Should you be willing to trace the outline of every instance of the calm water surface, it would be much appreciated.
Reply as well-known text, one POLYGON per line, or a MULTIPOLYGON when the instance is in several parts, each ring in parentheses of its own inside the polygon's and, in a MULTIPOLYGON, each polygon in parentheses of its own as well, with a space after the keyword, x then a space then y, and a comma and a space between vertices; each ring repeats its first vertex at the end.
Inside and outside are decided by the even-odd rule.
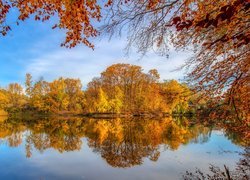
POLYGON ((214 127, 207 127, 197 124, 193 124, 186 119, 178 119, 166 118, 157 120, 153 119, 100 119, 78 118, 39 118, 29 119, 19 118, 3 119, 3 116, 0 121, 0 179, 86 179, 122 180, 139 179, 143 180, 150 179, 181 179, 186 170, 193 171, 197 168, 199 168, 206 172, 210 163, 211 164, 221 167, 225 164, 233 169, 240 157, 239 152, 243 152, 243 147, 240 141, 240 138, 236 135, 214 127))

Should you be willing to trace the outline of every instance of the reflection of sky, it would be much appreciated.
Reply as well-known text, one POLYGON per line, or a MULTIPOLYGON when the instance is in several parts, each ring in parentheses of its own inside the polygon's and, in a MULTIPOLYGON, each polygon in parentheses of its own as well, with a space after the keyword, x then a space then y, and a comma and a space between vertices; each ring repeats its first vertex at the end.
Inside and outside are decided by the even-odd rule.
POLYGON ((237 153, 220 153, 223 151, 241 151, 241 149, 232 143, 218 131, 213 131, 212 135, 207 143, 199 144, 191 143, 187 145, 182 145, 177 151, 164 150, 164 147, 161 148, 161 154, 157 162, 152 162, 146 158, 141 166, 135 166, 131 168, 121 169, 123 168, 114 168, 107 164, 105 160, 101 158, 100 154, 96 154, 88 147, 86 138, 83 140, 82 149, 79 151, 60 153, 53 149, 47 149, 45 152, 41 153, 35 150, 32 151, 32 157, 26 160, 25 148, 24 144, 16 148, 9 148, 6 143, 0 144, 0 179, 5 179, 9 178, 14 179, 112 179, 116 180, 131 179, 178 179, 181 177, 180 172, 184 173, 187 170, 193 170, 197 167, 203 170, 207 170, 210 163, 221 167, 224 163, 232 169, 237 161, 239 157, 237 153))

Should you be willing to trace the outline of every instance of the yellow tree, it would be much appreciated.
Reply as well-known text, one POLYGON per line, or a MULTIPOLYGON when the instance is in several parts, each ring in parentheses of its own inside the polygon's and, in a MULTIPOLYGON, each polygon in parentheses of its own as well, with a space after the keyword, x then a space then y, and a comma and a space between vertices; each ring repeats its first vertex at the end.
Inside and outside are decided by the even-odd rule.
MULTIPOLYGON (((48 82, 47 82, 42 79, 38 80, 40 81, 35 82, 31 89, 29 100, 31 107, 32 107, 39 111, 49 111, 48 103, 46 102, 45 101, 46 96, 49 91, 49 86, 48 82)), ((26 91, 29 92, 29 90, 30 86, 25 87, 27 88, 26 91)), ((27 85, 27 81, 26 79, 26 83, 27 85)))
POLYGON ((101 87, 99 90, 97 103, 96 104, 97 108, 96 106, 97 111, 102 113, 105 112, 109 112, 111 108, 109 102, 108 103, 108 98, 106 94, 102 89, 101 87))
POLYGON ((7 108, 9 103, 10 103, 8 95, 6 91, 7 90, 1 89, 0 90, 0 110, 6 109, 7 108))
POLYGON ((93 79, 93 81, 89 83, 86 93, 87 101, 88 102, 87 106, 93 107, 97 106, 95 102, 99 101, 98 99, 100 91, 99 90, 100 88, 105 92, 108 103, 111 108, 113 112, 118 112, 137 113, 158 110, 160 110, 163 102, 162 97, 159 92, 159 85, 158 83, 159 79, 159 75, 157 70, 151 70, 147 73, 144 73, 142 68, 139 66, 128 64, 114 64, 108 67, 105 71, 101 73, 101 77, 93 79))
POLYGON ((88 83, 87 88, 87 90, 85 92, 85 96, 86 102, 85 111, 90 112, 97 112, 96 105, 97 100, 98 98, 99 88, 101 88, 101 82, 100 78, 93 78, 93 80, 92 81, 88 83))
POLYGON ((50 83, 49 84, 50 92, 49 90, 48 96, 49 96, 48 100, 51 105, 51 111, 56 112, 62 111, 66 111, 69 104, 69 98, 66 93, 65 90, 66 85, 65 82, 63 78, 59 78, 59 79, 54 81, 50 83))
POLYGON ((26 102, 24 95, 23 89, 21 85, 17 83, 13 83, 9 84, 9 85, 7 89, 8 94, 10 103, 10 107, 14 108, 18 108, 21 109, 22 107, 26 102))
POLYGON ((121 90, 117 85, 115 88, 115 96, 114 98, 109 100, 110 107, 112 112, 115 113, 120 113, 123 106, 123 100, 124 96, 122 91, 121 90))
POLYGON ((191 97, 191 92, 187 86, 183 84, 178 83, 176 80, 172 80, 170 81, 166 81, 166 82, 162 84, 161 93, 163 96, 167 106, 169 112, 174 112, 181 113, 186 112, 184 111, 188 109, 188 104, 191 97))
POLYGON ((31 74, 27 73, 26 76, 25 83, 26 89, 25 90, 26 94, 30 97, 31 96, 32 88, 33 88, 32 85, 32 78, 31 74))
POLYGON ((69 103, 68 104, 67 110, 70 111, 82 111, 84 104, 84 94, 82 90, 82 85, 80 79, 74 79, 66 78, 65 80, 64 78, 65 86, 65 93, 67 94, 69 103))

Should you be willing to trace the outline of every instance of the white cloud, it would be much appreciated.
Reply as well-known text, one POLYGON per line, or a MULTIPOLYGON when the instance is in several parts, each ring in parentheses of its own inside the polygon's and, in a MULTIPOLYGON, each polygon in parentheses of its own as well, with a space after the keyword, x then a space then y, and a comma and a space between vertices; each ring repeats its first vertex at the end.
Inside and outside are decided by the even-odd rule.
POLYGON ((31 73, 35 79, 37 79, 42 76, 46 79, 50 81, 61 76, 65 77, 80 78, 84 86, 94 77, 99 76, 101 72, 105 70, 109 66, 115 63, 127 63, 134 64, 142 66, 145 71, 148 71, 150 69, 157 69, 161 75, 161 79, 179 79, 183 77, 183 71, 179 71, 173 72, 172 71, 177 68, 184 63, 184 60, 188 57, 190 53, 185 52, 177 53, 171 49, 169 60, 165 57, 161 57, 153 53, 150 53, 138 61, 139 55, 135 53, 131 53, 129 57, 125 57, 123 49, 126 45, 126 41, 117 39, 109 42, 105 41, 96 42, 96 48, 94 51, 86 47, 80 46, 72 49, 68 49, 59 47, 55 49, 56 48, 37 48, 40 47, 47 47, 43 44, 49 43, 46 40, 30 49, 37 54, 27 61, 26 67, 23 73, 31 73))

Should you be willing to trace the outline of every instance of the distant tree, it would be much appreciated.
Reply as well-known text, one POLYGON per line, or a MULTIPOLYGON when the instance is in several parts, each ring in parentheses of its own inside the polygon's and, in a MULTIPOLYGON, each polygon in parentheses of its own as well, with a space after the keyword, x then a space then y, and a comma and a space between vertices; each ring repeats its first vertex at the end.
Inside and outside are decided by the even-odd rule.
MULTIPOLYGON (((97 97, 99 96, 99 89, 101 88, 105 93, 107 97, 108 104, 113 112, 134 112, 143 108, 143 104, 141 104, 146 102, 141 100, 144 92, 148 92, 149 87, 152 82, 150 81, 156 81, 148 77, 150 76, 142 72, 142 67, 128 64, 115 64, 108 67, 105 71, 101 73, 101 77, 99 79, 95 79, 89 83, 86 93, 87 97, 92 97, 92 101, 98 101, 97 97)), ((94 104, 93 102, 88 105, 94 104)), ((147 97, 150 94, 146 94, 147 97)))
POLYGON ((164 97, 164 99, 167 105, 167 107, 169 110, 169 112, 173 112, 182 113, 186 111, 188 109, 189 105, 190 104, 188 104, 191 97, 191 92, 189 88, 186 85, 178 83, 176 80, 170 80, 172 81, 167 81, 161 84, 162 88, 161 89, 161 93, 164 97))
POLYGON ((32 87, 33 89, 32 84, 32 78, 31 74, 27 73, 26 76, 25 83, 26 91, 25 89, 26 94, 30 97, 32 92, 32 87))
POLYGON ((45 112, 50 111, 50 104, 49 104, 47 95, 49 91, 49 83, 45 81, 42 79, 38 80, 40 81, 35 82, 32 88, 32 89, 29 101, 31 106, 32 107, 33 107, 39 111, 43 111, 45 112))
POLYGON ((160 112, 168 112, 172 113, 174 111, 179 113, 184 112, 188 109, 188 102, 191 96, 191 91, 186 85, 178 83, 177 81, 171 81, 167 83, 159 83, 160 76, 156 69, 151 70, 147 73, 144 73, 142 68, 139 66, 128 64, 124 64, 116 64, 109 66, 106 70, 102 72, 100 78, 94 78, 92 82, 89 83, 85 94, 88 102, 86 105, 91 112, 98 110, 94 107, 100 106, 98 103, 102 102, 102 106, 107 108, 101 108, 102 112, 106 112, 110 111, 115 112, 126 112, 130 113, 153 112, 155 113, 160 112), (100 101, 100 97, 103 99, 100 101))
POLYGON ((65 93, 67 94, 69 102, 67 109, 70 111, 82 111, 84 104, 84 94, 82 90, 82 85, 80 79, 74 79, 66 78, 65 80, 64 78, 65 86, 65 93))
POLYGON ((9 97, 6 90, 2 89, 0 89, 0 110, 5 109, 7 108, 10 102, 9 97))
POLYGON ((101 87, 99 90, 98 97, 98 99, 96 103, 97 108, 96 106, 97 111, 102 113, 103 112, 109 112, 110 108, 111 108, 109 103, 108 98, 106 94, 102 89, 101 87))
POLYGON ((123 105, 123 101, 124 97, 122 90, 118 87, 116 85, 115 90, 115 94, 114 98, 110 100, 109 105, 110 103, 110 108, 113 113, 120 113, 122 109, 123 105))
POLYGON ((26 102, 23 89, 21 85, 17 83, 12 83, 8 86, 7 90, 9 98, 10 106, 12 108, 21 109, 26 102))

